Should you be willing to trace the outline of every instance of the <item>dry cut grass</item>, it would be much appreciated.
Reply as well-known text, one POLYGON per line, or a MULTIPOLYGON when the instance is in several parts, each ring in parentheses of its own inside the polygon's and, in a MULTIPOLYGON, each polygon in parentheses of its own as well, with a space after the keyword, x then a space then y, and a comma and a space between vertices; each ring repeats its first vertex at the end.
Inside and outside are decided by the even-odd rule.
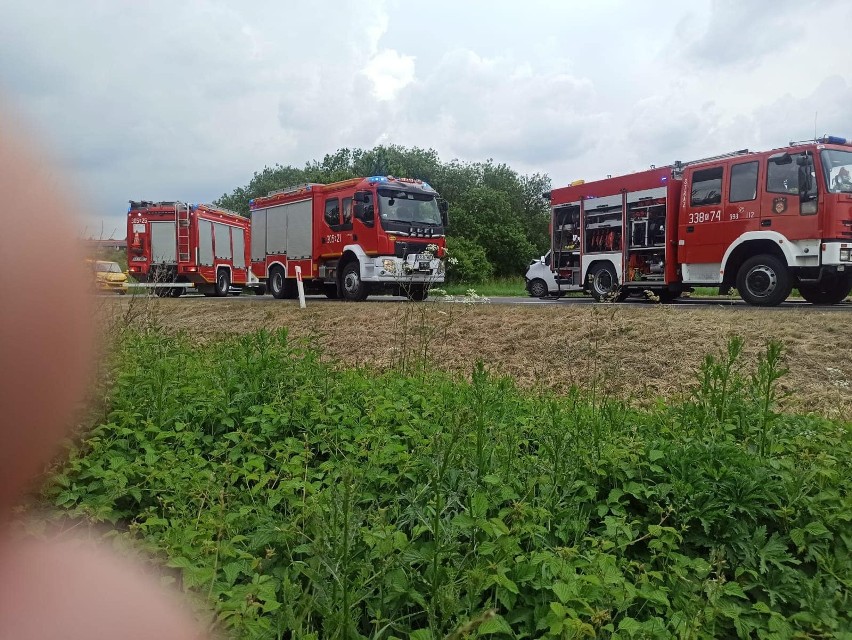
MULTIPOLYGON (((752 364, 768 339, 780 339, 785 347, 785 361, 790 370, 781 387, 790 395, 783 401, 787 410, 813 412, 835 419, 852 420, 850 343, 852 331, 849 314, 811 309, 771 310, 736 307, 712 307, 588 305, 521 306, 426 303, 313 303, 304 311, 290 301, 232 301, 209 299, 156 299, 144 312, 145 321, 153 320, 170 330, 189 330, 205 340, 215 339, 217 333, 241 333, 263 328, 287 327, 293 336, 313 336, 330 356, 345 365, 398 366, 410 348, 425 348, 438 368, 467 375, 479 358, 493 371, 513 376, 521 385, 562 391, 575 384, 593 393, 615 394, 638 404, 677 399, 686 394, 703 357, 708 353, 721 353, 732 334, 745 337, 745 365, 752 364)), ((105 306, 111 315, 126 322, 138 322, 141 315, 127 312, 133 301, 117 299, 105 306)))

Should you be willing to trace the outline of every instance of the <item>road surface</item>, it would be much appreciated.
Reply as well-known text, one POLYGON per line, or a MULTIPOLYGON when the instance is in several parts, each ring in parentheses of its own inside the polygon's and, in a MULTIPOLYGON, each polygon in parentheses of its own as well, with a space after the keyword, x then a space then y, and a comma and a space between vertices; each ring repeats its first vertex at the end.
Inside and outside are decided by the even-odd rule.
MULTIPOLYGON (((700 298, 684 298, 663 306, 672 308, 725 307, 763 311, 815 310, 837 312, 852 312, 852 302, 848 301, 832 306, 815 306, 797 298, 792 298, 779 306, 767 308, 750 306, 738 298, 731 299, 722 297, 702 297, 700 298)), ((489 304, 510 305, 561 306, 579 306, 601 304, 612 304, 619 307, 655 307, 656 303, 638 298, 630 298, 626 301, 615 303, 596 303, 592 297, 567 297, 559 299, 548 298, 542 299, 518 296, 516 297, 488 297, 489 304)), ((294 301, 276 300, 270 295, 258 296, 247 292, 241 295, 218 298, 191 293, 179 298, 190 304, 195 300, 215 300, 224 304, 254 302, 277 304, 288 304, 294 301)), ((397 296, 372 296, 367 299, 366 303, 396 303, 405 302, 405 298, 397 296)), ((322 295, 310 295, 305 299, 308 305, 339 301, 331 300, 322 295)), ((463 303, 462 296, 455 296, 455 303, 463 303)))

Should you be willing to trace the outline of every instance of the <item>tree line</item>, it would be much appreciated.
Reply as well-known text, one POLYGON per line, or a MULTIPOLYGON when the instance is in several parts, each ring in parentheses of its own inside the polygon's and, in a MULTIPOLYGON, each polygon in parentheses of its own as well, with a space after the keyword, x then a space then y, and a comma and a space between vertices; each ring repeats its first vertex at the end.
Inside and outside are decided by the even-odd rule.
POLYGON ((277 164, 255 173, 247 185, 222 195, 216 202, 218 206, 249 215, 249 200, 279 189, 309 182, 328 183, 356 177, 387 175, 420 179, 430 184, 449 203, 450 217, 447 244, 448 252, 459 260, 449 271, 454 281, 476 283, 492 277, 503 277, 523 274, 531 258, 539 256, 548 248, 549 203, 542 196, 551 189, 549 176, 541 174, 521 175, 505 164, 489 160, 482 162, 441 161, 436 151, 391 145, 368 149, 343 149, 308 163, 302 168, 277 164))

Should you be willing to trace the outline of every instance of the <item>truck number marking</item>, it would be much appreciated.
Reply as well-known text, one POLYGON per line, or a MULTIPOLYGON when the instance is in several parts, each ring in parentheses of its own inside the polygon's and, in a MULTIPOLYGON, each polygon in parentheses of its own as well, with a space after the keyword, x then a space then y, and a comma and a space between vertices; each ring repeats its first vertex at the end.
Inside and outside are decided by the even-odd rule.
POLYGON ((740 211, 735 213, 731 213, 729 217, 730 220, 735 221, 740 219, 743 217, 750 219, 755 217, 755 212, 753 211, 745 212, 743 208, 740 208, 740 211))
POLYGON ((688 224, 693 224, 709 222, 716 222, 721 221, 721 210, 712 210, 706 212, 702 211, 689 213, 688 224))
POLYGON ((147 218, 141 217, 139 218, 135 218, 131 219, 131 223, 134 224, 143 224, 148 222, 147 218))
POLYGON ((342 235, 340 234, 332 234, 325 236, 325 239, 326 243, 338 243, 342 241, 342 235))

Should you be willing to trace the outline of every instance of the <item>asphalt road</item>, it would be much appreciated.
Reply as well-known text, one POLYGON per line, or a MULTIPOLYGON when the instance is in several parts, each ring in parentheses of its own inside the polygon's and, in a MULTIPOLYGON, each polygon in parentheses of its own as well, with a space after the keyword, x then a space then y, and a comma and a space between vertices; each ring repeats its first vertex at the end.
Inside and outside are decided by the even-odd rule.
MULTIPOLYGON (((753 310, 761 312, 798 310, 815 310, 833 312, 852 312, 852 302, 847 301, 834 306, 814 306, 800 299, 791 299, 777 307, 766 308, 749 306, 741 300, 718 297, 684 298, 664 306, 671 308, 724 307, 753 310)), ((590 297, 567 297, 559 299, 548 298, 542 299, 527 297, 488 297, 489 304, 512 305, 562 306, 566 305, 579 306, 599 304, 590 297)), ((208 298, 197 294, 188 294, 179 298, 190 304, 194 300, 203 299, 217 301, 224 304, 233 303, 255 302, 281 304, 292 304, 292 301, 281 301, 274 299, 271 295, 257 296, 249 293, 238 296, 231 296, 220 298, 212 297, 208 298)), ((623 302, 611 303, 621 307, 656 307, 656 303, 638 298, 631 298, 623 302)), ((367 299, 367 303, 395 303, 404 302, 405 298, 397 296, 372 296, 367 299)), ((310 295, 305 298, 308 305, 336 302, 321 295, 310 295)), ((458 295, 456 303, 463 303, 458 295)))

